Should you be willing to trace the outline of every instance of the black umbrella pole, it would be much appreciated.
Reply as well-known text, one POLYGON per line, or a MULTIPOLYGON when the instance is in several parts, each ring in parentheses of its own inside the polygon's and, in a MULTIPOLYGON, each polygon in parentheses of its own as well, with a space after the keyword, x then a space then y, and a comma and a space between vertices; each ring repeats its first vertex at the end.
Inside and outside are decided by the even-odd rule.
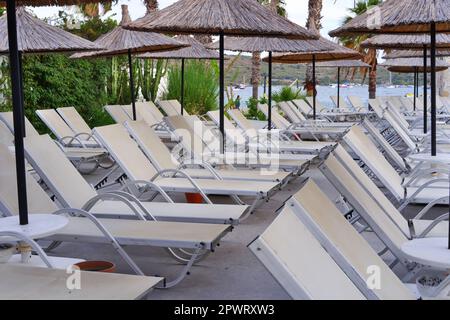
POLYGON ((182 59, 181 62, 181 96, 180 100, 181 108, 181 115, 185 114, 184 113, 184 100, 185 88, 184 90, 185 83, 184 79, 185 71, 185 59, 182 59))
POLYGON ((316 120, 316 58, 314 54, 312 58, 313 77, 313 119, 316 120))
POLYGON ((272 52, 269 52, 268 73, 268 99, 268 130, 271 130, 272 126, 272 52))
POLYGON ((134 83, 133 69, 132 60, 131 50, 128 50, 128 61, 129 67, 130 87, 130 93, 132 108, 133 116, 133 120, 136 121, 137 119, 135 102, 134 83))
POLYGON ((436 106, 437 103, 436 98, 436 57, 436 27, 435 23, 432 23, 430 32, 431 34, 431 50, 430 54, 431 66, 431 148, 432 156, 436 156, 437 152, 436 139, 436 111, 437 113, 436 106))
POLYGON ((427 81, 428 83, 427 74, 427 49, 425 45, 424 50, 424 67, 423 78, 424 94, 423 92, 424 100, 424 108, 423 113, 424 111, 423 118, 424 118, 423 121, 424 133, 427 133, 428 131, 427 124, 428 126, 427 117, 428 101, 427 94, 427 81))
POLYGON ((340 67, 338 67, 337 70, 337 108, 340 108, 340 67))
POLYGON ((220 120, 220 124, 221 142, 222 142, 221 149, 222 153, 225 153, 225 145, 226 141, 225 141, 224 118, 224 111, 225 113, 224 106, 225 105, 224 98, 225 100, 224 93, 225 88, 224 81, 224 35, 222 31, 219 36, 219 47, 220 55, 219 64, 219 68, 220 88, 219 98, 220 120))
MULTIPOLYGON (((21 99, 21 103, 23 112, 24 112, 25 105, 24 100, 24 80, 23 82, 24 77, 23 72, 23 56, 22 52, 19 51, 19 66, 20 72, 19 70, 20 80, 20 88, 21 96, 20 94, 21 99)), ((25 118, 24 113, 22 117, 23 125, 22 124, 23 131, 23 137, 26 137, 25 118)))
POLYGON ((11 80, 13 113, 15 153, 16 163, 17 187, 18 197, 19 217, 20 225, 24 225, 28 224, 28 215, 27 198, 25 168, 24 148, 23 139, 23 132, 24 118, 21 93, 20 72, 20 68, 18 48, 17 37, 16 14, 16 7, 15 0, 7 0, 7 14, 8 36, 11 80))
POLYGON ((414 73, 414 94, 413 92, 414 102, 413 100, 414 111, 416 111, 416 107, 417 91, 417 83, 418 77, 417 68, 415 68, 414 73))

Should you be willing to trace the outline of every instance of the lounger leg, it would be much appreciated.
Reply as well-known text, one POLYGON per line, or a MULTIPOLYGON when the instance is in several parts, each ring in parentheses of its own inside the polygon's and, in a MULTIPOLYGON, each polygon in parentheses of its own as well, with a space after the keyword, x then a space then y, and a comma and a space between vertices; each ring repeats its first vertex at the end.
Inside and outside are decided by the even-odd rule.
POLYGON ((191 258, 188 263, 184 266, 181 272, 178 277, 173 280, 169 282, 165 281, 162 287, 156 287, 160 289, 165 289, 173 287, 178 284, 188 275, 189 275, 189 271, 197 259, 197 257, 202 249, 203 248, 197 248, 196 250, 191 257, 191 258))
POLYGON ((264 197, 262 196, 258 196, 254 201, 250 207, 249 208, 245 215, 239 220, 242 221, 243 221, 247 219, 259 205, 264 199, 264 197))

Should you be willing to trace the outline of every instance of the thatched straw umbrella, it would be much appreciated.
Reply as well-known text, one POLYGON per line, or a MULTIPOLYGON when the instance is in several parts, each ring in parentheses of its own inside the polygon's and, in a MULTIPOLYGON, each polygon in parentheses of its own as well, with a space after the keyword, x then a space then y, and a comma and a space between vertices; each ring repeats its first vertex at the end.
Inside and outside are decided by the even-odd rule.
MULTIPOLYGON (((424 68, 421 58, 398 58, 394 59, 389 59, 379 65, 387 68, 390 72, 407 73, 412 73, 416 70, 420 72, 424 72, 429 73, 431 72, 431 68, 428 64, 428 67, 424 68)), ((450 66, 449 64, 442 60, 436 60, 436 72, 446 71, 450 66)), ((428 63, 431 60, 428 57, 428 63)))
POLYGON ((23 98, 21 74, 21 66, 20 51, 31 52, 65 51, 82 50, 88 49, 94 51, 97 47, 94 45, 82 40, 78 37, 71 38, 68 33, 62 32, 60 29, 42 25, 43 24, 32 18, 22 10, 18 9, 16 15, 16 3, 23 5, 42 5, 65 4, 78 4, 84 1, 74 1, 66 0, 56 1, 52 0, 44 1, 24 0, 20 1, 10 0, 0 2, 2 5, 6 5, 7 11, 7 15, 1 19, 2 23, 1 31, 3 34, 0 41, 4 51, 6 37, 8 40, 7 50, 9 54, 12 96, 12 101, 14 124, 14 135, 17 183, 19 216, 19 221, 20 225, 28 225, 28 219, 27 192, 26 184, 24 148, 23 141, 25 129, 24 120, 23 98), (40 41, 35 41, 35 34, 40 41), (35 26, 30 30, 29 25, 35 26), (7 35, 5 30, 8 30, 7 35))
MULTIPOLYGON (((309 52, 313 51, 318 52, 323 52, 332 48, 327 43, 316 40, 294 40, 282 38, 260 37, 247 38, 241 37, 225 37, 224 46, 226 50, 241 52, 259 52, 268 51, 268 55, 267 59, 268 65, 268 125, 268 129, 271 130, 272 126, 272 52, 309 52)), ((213 49, 219 49, 219 42, 215 42, 210 47, 213 49)))
MULTIPOLYGON (((385 59, 406 58, 423 58, 423 52, 418 50, 394 50, 386 54, 382 57, 385 59)), ((450 49, 440 49, 436 51, 436 57, 449 57, 450 55, 450 49)), ((431 51, 427 50, 427 57, 430 57, 430 52, 431 51)))
POLYGON ((253 0, 180 0, 161 10, 157 11, 130 24, 126 27, 137 30, 179 34, 208 34, 219 35, 220 73, 220 94, 219 98, 220 118, 220 131, 222 135, 222 143, 221 152, 225 151, 224 113, 224 36, 230 36, 253 37, 253 36, 291 38, 296 39, 316 39, 316 35, 275 13, 253 0))
POLYGON ((186 35, 182 35, 174 38, 179 42, 190 46, 182 49, 165 52, 147 53, 141 54, 138 56, 139 58, 162 59, 181 59, 181 96, 180 100, 181 108, 181 114, 185 113, 184 112, 184 103, 185 83, 184 79, 185 69, 185 60, 219 60, 219 54, 213 51, 207 49, 204 45, 194 38, 186 35))
POLYGON ((371 65, 368 64, 360 60, 339 60, 335 61, 332 61, 320 62, 316 64, 316 68, 337 68, 337 98, 338 96, 337 103, 337 108, 340 108, 340 80, 341 68, 358 68, 362 69, 367 68, 371 68, 371 65))
MULTIPOLYGON (((312 74, 313 80, 313 119, 316 119, 316 101, 317 97, 316 86, 316 66, 317 62, 344 60, 358 60, 362 58, 362 55, 356 51, 342 46, 322 37, 314 41, 318 47, 329 48, 324 51, 316 51, 316 50, 301 52, 286 52, 274 55, 272 58, 273 62, 278 63, 294 64, 299 63, 312 63, 313 75, 312 74)), ((263 60, 266 61, 267 58, 263 60)))
POLYGON ((341 36, 353 34, 425 34, 430 33, 431 81, 431 155, 435 156, 437 152, 436 139, 436 75, 435 71, 436 65, 436 61, 437 33, 450 33, 450 0, 386 0, 380 5, 372 8, 366 13, 354 18, 343 26, 330 32, 330 36, 341 36))
POLYGON ((128 62, 130 82, 130 90, 133 115, 133 120, 136 120, 135 96, 134 89, 134 79, 132 61, 132 54, 136 53, 164 51, 180 49, 188 45, 182 44, 171 38, 157 33, 142 32, 138 32, 125 29, 122 27, 132 21, 129 14, 127 5, 122 5, 122 20, 118 27, 98 38, 94 43, 106 49, 101 51, 75 54, 71 58, 86 58, 109 57, 117 55, 127 54, 128 58, 128 62))

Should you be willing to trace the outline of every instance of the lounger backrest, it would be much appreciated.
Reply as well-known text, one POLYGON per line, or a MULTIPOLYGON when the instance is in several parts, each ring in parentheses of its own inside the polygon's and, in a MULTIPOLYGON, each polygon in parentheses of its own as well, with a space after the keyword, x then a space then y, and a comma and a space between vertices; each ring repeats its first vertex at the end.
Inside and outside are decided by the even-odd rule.
MULTIPOLYGON (((178 115, 181 115, 181 104, 178 100, 174 99, 170 100, 168 100, 172 106, 175 111, 177 111, 178 115)), ((184 107, 183 111, 183 115, 185 116, 189 116, 190 115, 184 107)))
POLYGON ((359 109, 367 109, 363 102, 359 96, 349 96, 347 97, 349 101, 353 107, 354 108, 358 110, 359 109))
POLYGON ((369 105, 376 114, 379 117, 377 118, 383 119, 385 106, 381 103, 380 99, 369 99, 369 105))
MULTIPOLYGON (((14 131, 13 113, 11 112, 3 112, 1 113, 0 114, 0 120, 7 126, 11 133, 15 132, 14 131)), ((27 118, 25 116, 25 127, 26 135, 29 136, 39 136, 38 132, 27 118)))
POLYGON ((0 143, 4 144, 9 146, 12 145, 14 140, 14 136, 6 125, 6 124, 0 121, 0 143))
POLYGON ((389 102, 387 103, 388 109, 387 107, 387 112, 391 114, 397 122, 401 125, 404 130, 409 130, 409 124, 405 119, 403 115, 401 114, 399 110, 394 107, 391 106, 393 105, 389 102))
POLYGON ((116 123, 121 124, 131 119, 124 109, 123 109, 121 105, 108 105, 104 107, 104 108, 113 119, 116 123))
POLYGON ((139 148, 138 144, 130 136, 126 129, 123 125, 116 124, 95 128, 93 131, 95 136, 108 151, 128 177, 130 180, 150 180, 157 172, 149 160, 139 148))
POLYGON ((414 142, 410 137, 403 127, 395 119, 391 112, 386 112, 383 117, 391 126, 401 139, 406 145, 410 150, 414 151, 418 148, 414 142))
POLYGON ((220 147, 221 143, 216 134, 209 128, 205 124, 197 115, 191 115, 189 116, 180 116, 189 126, 191 130, 191 134, 193 138, 191 138, 193 143, 195 143, 194 147, 197 151, 195 152, 198 157, 200 150, 206 149, 211 152, 220 152, 220 147))
MULTIPOLYGON (((240 128, 235 127, 231 121, 226 117, 224 117, 224 122, 225 132, 227 139, 229 139, 236 145, 244 145, 246 141, 246 140, 240 128)), ((207 114, 210 119, 218 126, 220 125, 220 111, 216 110, 217 111, 209 111, 207 114)))
MULTIPOLYGON (((290 122, 281 115, 279 113, 276 107, 274 107, 273 106, 271 115, 272 117, 272 123, 276 128, 280 130, 284 130, 288 128, 291 124, 290 122)), ((268 112, 269 108, 267 104, 258 104, 258 109, 263 112, 266 116, 268 119, 268 112)))
MULTIPOLYGON (((8 146, 0 143, 0 215, 17 215, 19 212, 17 197, 17 186, 15 157, 8 147, 8 146)), ((33 213, 48 214, 52 213, 58 209, 56 205, 39 185, 35 179, 26 171, 27 195, 27 203, 29 213, 33 213)))
MULTIPOLYGON (((164 116, 157 106, 151 101, 142 102, 142 104, 146 106, 150 111, 156 120, 159 122, 163 121, 164 116)), ((141 104, 140 102, 139 104, 141 104)))
POLYGON ((51 190, 56 196, 59 202, 66 208, 80 208, 84 206, 86 202, 98 194, 89 184, 67 158, 63 152, 47 134, 42 136, 26 137, 24 141, 26 158, 51 190))
POLYGON ((423 97, 416 97, 416 109, 418 110, 422 110, 423 112, 424 108, 424 101, 423 97))
POLYGON ((402 245, 406 243, 408 239, 400 229, 379 205, 354 177, 334 155, 330 154, 326 161, 319 167, 321 171, 329 181, 349 203, 361 217, 365 220, 374 232, 378 235, 393 254, 403 262, 405 262, 403 253, 401 250, 402 245))
POLYGON ((299 111, 299 110, 294 102, 295 101, 287 101, 286 104, 291 107, 290 108, 296 115, 299 120, 298 122, 304 121, 308 119, 299 111))
POLYGON ((304 116, 306 116, 312 113, 313 110, 312 109, 306 101, 302 99, 296 99, 298 100, 294 100, 293 102, 298 108, 304 116))
POLYGON ((406 164, 405 163, 402 158, 398 153, 386 140, 379 131, 368 119, 364 119, 363 124, 363 125, 368 132, 372 137, 381 147, 391 159, 392 160, 394 161, 397 166, 403 170, 407 170, 406 164))
MULTIPOLYGON (((144 121, 148 126, 152 126, 160 123, 161 121, 156 118, 155 117, 148 106, 144 101, 144 103, 140 102, 141 103, 136 103, 137 118, 140 120, 144 121)), ((130 119, 132 118, 131 116, 130 119)))
POLYGON ((352 158, 346 150, 340 145, 334 150, 333 154, 353 177, 379 205, 391 219, 396 224, 406 237, 410 237, 409 229, 407 221, 392 203, 370 178, 352 158))
POLYGON ((363 295, 325 250, 302 222, 292 211, 287 205, 271 224, 249 247, 293 299, 330 300, 338 299, 347 300, 359 300, 364 299, 363 295))
POLYGON ((298 193, 297 192, 289 202, 293 210, 316 237, 325 249, 337 262, 340 266, 354 282, 357 287, 365 294, 367 298, 377 298, 381 300, 404 299, 415 299, 409 290, 378 255, 369 244, 348 221, 329 198, 322 192, 311 178, 298 193), (371 269, 375 266, 380 276, 380 287, 375 289, 368 288, 372 274, 371 269))
MULTIPOLYGON (((134 115, 133 114, 133 109, 132 105, 122 105, 121 107, 126 114, 128 118, 127 120, 121 123, 122 124, 126 122, 127 121, 132 121, 134 115)), ((136 110, 136 117, 137 121, 142 121, 143 119, 141 115, 138 110, 137 106, 135 106, 136 110)))
POLYGON ((191 157, 201 157, 206 147, 201 137, 195 133, 193 129, 185 117, 181 116, 173 116, 169 117, 165 117, 165 121, 169 127, 173 130, 176 136, 181 139, 181 143, 186 151, 190 153, 191 157))
POLYGON ((413 101, 411 98, 405 97, 400 97, 400 100, 403 106, 406 111, 412 111, 414 110, 413 101))
POLYGON ((240 110, 236 109, 229 109, 227 112, 229 116, 233 119, 240 128, 245 131, 252 131, 256 130, 255 126, 244 116, 240 110))
POLYGON ((69 126, 76 134, 83 133, 91 133, 91 129, 82 117, 74 107, 63 107, 56 109, 58 113, 69 126))
MULTIPOLYGON (((316 110, 318 113, 322 111, 324 109, 326 109, 322 104, 316 97, 316 110)), ((311 109, 312 110, 314 102, 314 98, 311 96, 307 96, 306 99, 307 103, 310 105, 311 109)), ((312 114, 312 111, 311 112, 312 114)))
POLYGON ((133 138, 134 138, 146 156, 150 159, 152 163, 158 170, 171 169, 177 169, 179 164, 177 160, 172 156, 170 152, 153 129, 147 125, 143 122, 136 121, 127 121, 124 125, 133 138))
POLYGON ((352 109, 350 107, 342 96, 339 96, 339 98, 336 96, 330 96, 331 99, 337 108, 338 104, 338 98, 339 100, 339 108, 341 109, 348 110, 352 109))
POLYGON ((47 109, 43 110, 36 110, 36 113, 38 116, 46 125, 58 139, 62 139, 66 137, 71 137, 75 135, 75 133, 61 117, 56 111, 55 109, 47 109))
POLYGON ((175 109, 169 100, 161 100, 157 102, 159 103, 158 104, 167 116, 175 116, 180 114, 179 111, 175 110, 175 109))
POLYGON ((404 198, 404 190, 402 186, 402 179, 400 176, 381 153, 373 143, 365 134, 359 126, 353 126, 343 138, 346 144, 353 150, 378 178, 399 201, 404 198))

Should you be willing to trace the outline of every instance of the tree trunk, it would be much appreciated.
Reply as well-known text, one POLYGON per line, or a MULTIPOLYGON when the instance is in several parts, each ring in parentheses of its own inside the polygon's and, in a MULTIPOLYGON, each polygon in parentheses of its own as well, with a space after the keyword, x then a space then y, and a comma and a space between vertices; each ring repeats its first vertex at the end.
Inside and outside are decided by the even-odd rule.
POLYGON ((146 7, 147 11, 147 13, 148 13, 159 10, 158 9, 158 0, 144 0, 144 3, 146 7))
MULTIPOLYGON (((308 30, 319 32, 322 27, 321 22, 321 17, 322 19, 321 13, 323 5, 322 0, 308 0, 308 16, 306 24, 308 30)), ((313 73, 312 66, 308 65, 306 70, 304 87, 307 91, 307 96, 313 96, 313 73)))
POLYGON ((254 99, 258 99, 258 91, 260 82, 260 78, 261 60, 260 61, 261 56, 259 52, 256 52, 252 54, 252 71, 251 76, 252 92, 252 96, 254 99))
POLYGON ((369 99, 375 99, 376 97, 377 78, 377 74, 376 67, 369 72, 369 99))

